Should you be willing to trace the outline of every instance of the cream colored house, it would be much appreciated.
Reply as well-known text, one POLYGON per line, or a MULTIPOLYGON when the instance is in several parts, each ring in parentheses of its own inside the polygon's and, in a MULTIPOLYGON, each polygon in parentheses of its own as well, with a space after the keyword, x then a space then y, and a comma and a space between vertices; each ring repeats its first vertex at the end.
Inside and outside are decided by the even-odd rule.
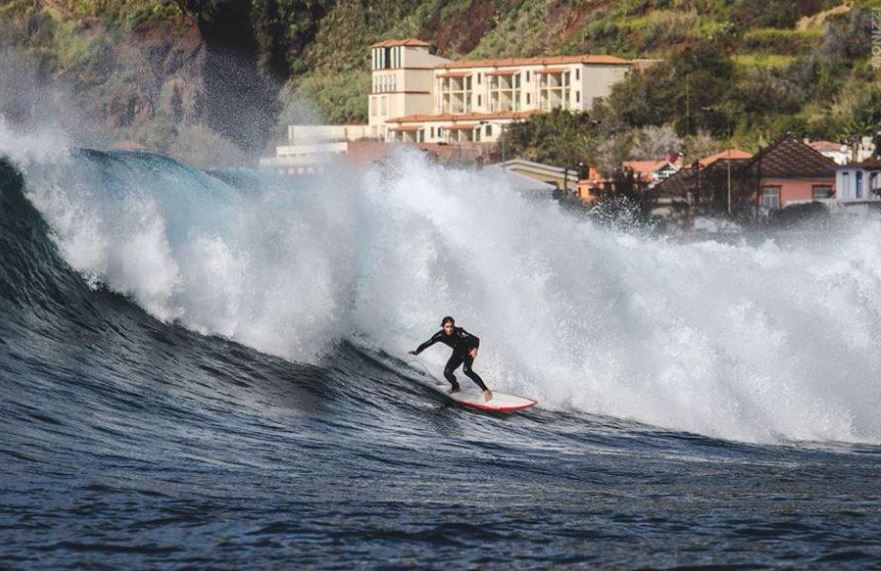
POLYGON ((384 41, 371 46, 372 88, 369 98, 369 137, 392 142, 496 142, 505 125, 534 113, 559 108, 585 111, 591 108, 596 98, 608 95, 612 84, 622 79, 634 65, 629 61, 608 55, 588 55, 452 61, 430 54, 428 43, 414 39, 384 41))

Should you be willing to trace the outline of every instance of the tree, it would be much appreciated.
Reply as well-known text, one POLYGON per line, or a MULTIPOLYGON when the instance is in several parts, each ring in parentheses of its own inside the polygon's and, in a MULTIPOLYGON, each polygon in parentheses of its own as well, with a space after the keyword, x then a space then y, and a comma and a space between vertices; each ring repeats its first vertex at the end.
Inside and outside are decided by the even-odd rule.
POLYGON ((563 167, 573 167, 587 158, 595 136, 595 125, 587 113, 573 112, 557 108, 547 113, 534 114, 526 121, 510 124, 505 130, 504 134, 507 156, 517 156, 533 161, 547 163, 563 167))

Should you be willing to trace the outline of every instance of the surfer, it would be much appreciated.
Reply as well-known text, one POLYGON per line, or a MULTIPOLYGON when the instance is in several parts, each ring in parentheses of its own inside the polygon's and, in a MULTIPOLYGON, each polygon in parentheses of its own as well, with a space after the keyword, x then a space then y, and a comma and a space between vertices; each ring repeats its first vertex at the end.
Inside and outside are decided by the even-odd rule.
POLYGON ((459 327, 455 327, 455 322, 452 316, 445 316, 442 321, 442 329, 413 351, 409 353, 416 356, 424 350, 438 342, 442 342, 452 348, 453 352, 444 368, 444 376, 452 386, 451 392, 456 392, 461 389, 453 372, 460 366, 464 364, 463 371, 470 379, 480 387, 483 392, 485 400, 489 401, 492 397, 492 393, 487 387, 478 374, 472 370, 473 362, 477 356, 480 342, 479 338, 459 327))

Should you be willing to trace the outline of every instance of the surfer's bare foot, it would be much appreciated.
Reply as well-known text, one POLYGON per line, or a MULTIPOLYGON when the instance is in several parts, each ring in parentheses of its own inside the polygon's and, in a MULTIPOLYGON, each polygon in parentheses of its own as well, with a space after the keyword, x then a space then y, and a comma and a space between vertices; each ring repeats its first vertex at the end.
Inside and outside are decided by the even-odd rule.
POLYGON ((492 393, 493 392, 488 389, 484 391, 484 395, 485 401, 489 401, 491 400, 493 395, 492 393))

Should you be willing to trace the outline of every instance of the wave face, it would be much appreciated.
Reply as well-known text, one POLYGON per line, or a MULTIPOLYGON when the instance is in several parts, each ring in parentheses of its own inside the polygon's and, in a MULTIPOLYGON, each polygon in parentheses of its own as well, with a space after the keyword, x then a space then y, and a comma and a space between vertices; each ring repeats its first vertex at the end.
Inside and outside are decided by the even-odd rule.
MULTIPOLYGON (((431 165, 415 154, 400 153, 391 164, 362 173, 339 171, 332 180, 300 183, 298 189, 252 172, 211 176, 154 155, 84 152, 66 165, 43 170, 29 181, 28 197, 48 222, 63 259, 90 282, 128 296, 154 317, 205 334, 218 335, 270 354, 315 364, 338 342, 353 340, 400 355, 434 331, 441 315, 451 314, 484 339, 480 370, 509 392, 534 394, 546 407, 607 415, 724 438, 764 442, 791 440, 881 441, 877 374, 881 364, 881 226, 874 220, 830 236, 818 235, 796 244, 723 245, 713 241, 685 244, 607 231, 575 218, 550 203, 523 198, 489 175, 431 165)), ((428 359, 438 368, 444 357, 435 351, 428 359)))
MULTIPOLYGON (((546 201, 519 196, 487 172, 443 168, 407 152, 362 173, 339 168, 329 180, 288 181, 246 170, 205 173, 152 154, 79 150, 47 162, 0 162, 0 488, 2 528, 18 530, 14 541, 0 542, 0 560, 24 567, 79 568, 101 562, 117 567, 386 565, 658 567, 689 564, 792 565, 829 561, 863 566, 881 556, 876 475, 881 467, 878 375, 881 334, 881 226, 870 219, 829 235, 754 244, 679 243, 595 227, 546 201), (494 389, 537 397, 540 407, 508 418, 465 413, 426 386, 432 380, 401 356, 431 334, 448 312, 483 340, 476 368, 494 389), (776 541, 757 552, 743 537, 776 541), (834 480, 835 495, 822 492, 834 480)), ((422 360, 434 372, 441 370, 447 350, 433 347, 422 360)))

